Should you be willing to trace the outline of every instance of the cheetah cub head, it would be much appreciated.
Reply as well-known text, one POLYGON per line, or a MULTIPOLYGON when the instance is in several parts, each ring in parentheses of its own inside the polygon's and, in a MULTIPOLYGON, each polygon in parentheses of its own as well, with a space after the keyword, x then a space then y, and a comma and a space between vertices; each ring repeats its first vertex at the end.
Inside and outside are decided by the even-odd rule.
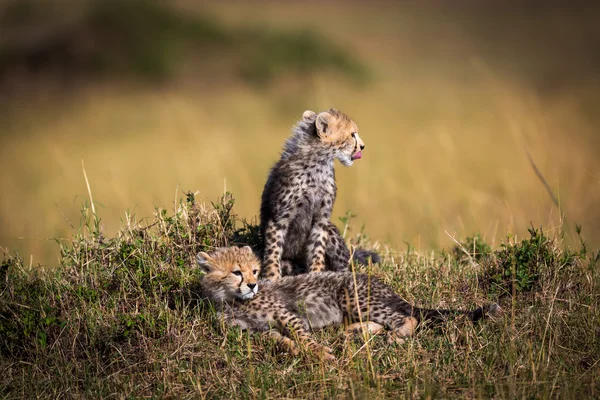
POLYGON ((303 113, 303 121, 315 125, 315 130, 320 142, 333 151, 333 156, 339 160, 344 166, 351 166, 354 161, 362 157, 362 151, 366 146, 358 134, 358 126, 352 119, 345 114, 335 109, 331 109, 318 114, 312 111, 308 110, 303 113))
POLYGON ((249 246, 239 247, 219 248, 209 254, 201 252, 196 256, 199 267, 206 273, 202 281, 202 288, 212 300, 226 302, 237 299, 242 300, 252 299, 258 293, 258 285, 257 281, 260 270, 260 263, 249 246))

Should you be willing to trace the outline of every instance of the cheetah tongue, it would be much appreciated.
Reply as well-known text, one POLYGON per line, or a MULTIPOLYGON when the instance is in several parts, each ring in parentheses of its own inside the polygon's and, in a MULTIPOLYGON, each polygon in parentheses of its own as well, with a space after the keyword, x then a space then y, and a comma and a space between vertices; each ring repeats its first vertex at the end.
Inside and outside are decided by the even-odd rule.
POLYGON ((362 152, 360 151, 358 151, 352 155, 352 160, 354 160, 362 158, 362 152))

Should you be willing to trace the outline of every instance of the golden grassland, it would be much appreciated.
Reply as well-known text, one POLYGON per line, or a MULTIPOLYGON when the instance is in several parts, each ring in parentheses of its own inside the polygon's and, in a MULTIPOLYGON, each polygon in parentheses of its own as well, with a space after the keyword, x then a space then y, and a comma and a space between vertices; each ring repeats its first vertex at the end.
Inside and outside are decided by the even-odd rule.
MULTIPOLYGON (((549 11, 529 20, 518 13, 495 14, 491 19, 450 9, 420 8, 383 2, 370 7, 358 2, 343 5, 335 2, 321 4, 318 11, 301 3, 270 3, 266 6, 236 2, 223 5, 202 5, 229 23, 317 29, 356 54, 371 71, 371 78, 361 85, 325 73, 308 77, 284 76, 267 87, 255 88, 225 74, 204 75, 201 68, 185 65, 180 78, 152 87, 117 80, 91 83, 63 95, 63 88, 33 81, 30 95, 13 99, 2 115, 0 157, 0 247, 14 249, 35 263, 55 263, 58 246, 51 239, 68 237, 79 224, 79 206, 88 196, 81 165, 83 159, 93 196, 106 231, 114 233, 128 209, 141 218, 151 216, 155 206, 169 206, 183 191, 199 191, 199 196, 211 202, 227 189, 237 196, 237 213, 250 219, 258 214, 262 186, 292 125, 306 108, 317 110, 334 107, 346 112, 358 122, 366 147, 363 158, 348 169, 337 164, 338 196, 334 212, 335 219, 351 210, 371 238, 401 248, 407 243, 419 248, 438 248, 452 244, 450 236, 464 237, 479 231, 495 247, 510 232, 521 237, 532 224, 557 233, 564 227, 568 240, 577 223, 583 225, 583 237, 596 247, 600 244, 600 173, 597 105, 600 83, 587 66, 586 50, 579 37, 592 37, 588 22, 596 13, 569 15, 549 11), (557 198, 557 207, 530 163, 527 151, 557 198)), ((184 1, 181 5, 192 12, 196 7, 184 1)))

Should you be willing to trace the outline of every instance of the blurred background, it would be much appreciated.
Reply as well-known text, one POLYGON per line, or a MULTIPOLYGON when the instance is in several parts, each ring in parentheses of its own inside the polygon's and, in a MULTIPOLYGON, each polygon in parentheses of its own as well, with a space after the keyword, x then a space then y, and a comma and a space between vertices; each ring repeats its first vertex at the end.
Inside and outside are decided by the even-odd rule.
POLYGON ((370 238, 397 248, 439 249, 453 244, 447 233, 460 239, 478 232, 497 247, 509 232, 521 236, 532 224, 576 241, 576 225, 581 225, 583 238, 597 248, 600 243, 600 23, 600 8, 590 5, 566 6, 564 2, 404 1, 231 1, 223 2, 127 0, 0 0, 0 248, 15 250, 35 263, 56 264, 59 249, 53 238, 68 238, 80 224, 80 206, 89 198, 81 164, 83 159, 97 210, 108 234, 115 234, 127 210, 140 218, 151 217, 155 206, 172 209, 175 198, 185 191, 198 191, 201 199, 214 202, 226 189, 234 193, 237 213, 249 219, 258 215, 261 192, 268 173, 292 127, 306 109, 338 108, 356 119, 366 146, 364 157, 348 169, 337 163, 338 197, 334 211, 335 222, 349 210, 356 214, 354 232, 363 227, 370 238))

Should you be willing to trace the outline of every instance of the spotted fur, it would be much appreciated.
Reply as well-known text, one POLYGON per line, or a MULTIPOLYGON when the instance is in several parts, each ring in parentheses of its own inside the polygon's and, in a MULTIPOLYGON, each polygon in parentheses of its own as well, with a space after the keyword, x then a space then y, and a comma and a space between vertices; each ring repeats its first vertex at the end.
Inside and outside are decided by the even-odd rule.
POLYGON ((206 296, 218 302, 234 299, 244 300, 254 297, 258 290, 258 275, 260 271, 260 263, 249 246, 241 247, 219 248, 210 255, 206 253, 202 252, 197 255, 197 261, 202 270, 207 274, 203 280, 206 296))
POLYGON ((361 274, 353 274, 349 271, 339 272, 327 272, 284 277, 276 281, 260 280, 260 292, 252 292, 247 296, 238 296, 238 280, 223 273, 232 270, 229 265, 237 265, 248 278, 256 275, 255 270, 260 267, 258 259, 253 257, 249 249, 243 250, 243 259, 233 261, 241 252, 235 248, 219 249, 214 255, 201 254, 198 261, 207 273, 202 282, 204 294, 216 305, 225 321, 230 325, 254 332, 265 332, 274 337, 289 350, 296 354, 298 343, 320 353, 327 358, 332 358, 331 349, 314 342, 309 331, 331 325, 346 324, 349 331, 365 329, 373 333, 386 329, 390 331, 390 339, 400 341, 413 333, 417 325, 424 320, 445 321, 448 316, 455 314, 464 315, 473 321, 481 320, 486 315, 497 315, 502 312, 497 304, 488 305, 469 312, 451 310, 423 309, 415 307, 402 299, 389 287, 374 277, 361 274))
MULTIPOLYGON (((292 136, 286 142, 280 159, 271 170, 262 195, 261 212, 261 230, 264 241, 264 275, 271 280, 276 280, 282 275, 312 272, 347 270, 350 259, 350 253, 338 230, 330 220, 337 189, 335 184, 334 159, 338 159, 344 166, 351 166, 355 160, 361 158, 365 145, 358 133, 358 125, 345 114, 334 109, 318 113, 308 110, 304 112, 302 120, 294 127, 292 136)), ((363 261, 370 256, 373 262, 378 262, 377 254, 362 251, 363 261)))

